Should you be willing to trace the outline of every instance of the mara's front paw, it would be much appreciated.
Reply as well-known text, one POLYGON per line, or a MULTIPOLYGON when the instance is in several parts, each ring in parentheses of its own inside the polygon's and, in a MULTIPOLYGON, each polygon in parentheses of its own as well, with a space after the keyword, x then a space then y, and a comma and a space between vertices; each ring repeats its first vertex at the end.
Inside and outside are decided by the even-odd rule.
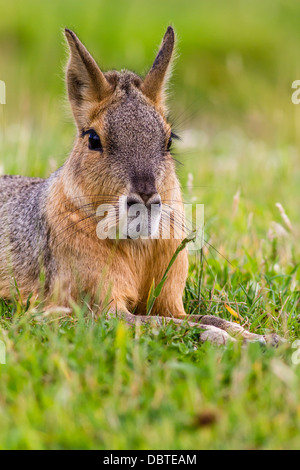
POLYGON ((225 331, 219 328, 213 326, 207 325, 201 325, 200 328, 204 330, 200 333, 200 341, 205 342, 203 341, 208 341, 214 344, 221 345, 227 345, 225 344, 236 342, 236 340, 225 331))
POLYGON ((272 347, 276 347, 287 342, 287 340, 274 333, 275 334, 264 335, 264 337, 266 344, 272 346, 272 347))

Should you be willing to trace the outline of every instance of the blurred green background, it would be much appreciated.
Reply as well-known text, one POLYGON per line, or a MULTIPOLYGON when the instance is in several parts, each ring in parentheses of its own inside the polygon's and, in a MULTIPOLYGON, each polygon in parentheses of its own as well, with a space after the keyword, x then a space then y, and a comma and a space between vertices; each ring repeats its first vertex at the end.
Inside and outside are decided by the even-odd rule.
POLYGON ((295 134, 295 127, 290 125, 295 111, 290 102, 291 81, 297 78, 299 70, 299 55, 300 33, 299 25, 300 5, 296 0, 236 0, 188 1, 172 0, 147 2, 134 0, 125 1, 85 0, 47 1, 29 0, 25 2, 14 0, 9 2, 1 1, 0 34, 1 55, 0 60, 1 79, 7 82, 7 112, 10 118, 26 112, 39 123, 42 115, 49 106, 56 109, 56 118, 62 126, 64 120, 58 104, 64 93, 63 78, 63 67, 65 60, 65 43, 62 32, 65 26, 74 29, 105 69, 126 67, 140 73, 145 72, 150 65, 157 47, 168 24, 172 24, 177 30, 179 59, 173 76, 173 107, 176 111, 187 107, 197 114, 197 120, 203 123, 213 120, 224 125, 230 122, 240 126, 257 136, 268 137, 275 143, 290 140, 295 134))

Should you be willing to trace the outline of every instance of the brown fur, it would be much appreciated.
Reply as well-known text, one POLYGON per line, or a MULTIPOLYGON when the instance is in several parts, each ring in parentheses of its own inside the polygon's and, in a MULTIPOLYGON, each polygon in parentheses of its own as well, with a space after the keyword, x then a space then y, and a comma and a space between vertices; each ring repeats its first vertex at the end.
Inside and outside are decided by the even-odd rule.
MULTIPOLYGON (((67 84, 68 94, 78 131, 73 150, 63 166, 46 180, 17 177, 0 177, 0 217, 2 224, 0 231, 0 296, 9 297, 14 278, 22 295, 26 296, 31 292, 40 293, 40 274, 44 273, 44 294, 49 302, 68 305, 86 295, 91 303, 99 306, 99 313, 106 309, 125 318, 129 323, 159 321, 145 316, 147 299, 151 285, 160 281, 180 241, 174 238, 175 226, 170 239, 100 240, 96 233, 97 219, 96 211, 99 204, 108 203, 117 206, 118 197, 126 195, 145 202, 161 199, 162 203, 171 204, 179 215, 183 210, 181 192, 172 157, 167 148, 171 133, 171 127, 165 116, 164 88, 173 53, 175 37, 173 29, 169 26, 152 67, 144 80, 129 71, 103 73, 74 33, 66 29, 65 33, 70 49, 70 57, 67 68, 67 84), (91 129, 100 137, 102 146, 98 152, 89 148, 89 134, 91 129)), ((188 257, 185 249, 179 255, 169 273, 162 291, 150 313, 180 323, 185 316, 182 297, 188 270, 188 257)), ((202 321, 200 339, 223 343, 230 339, 229 333, 252 339, 262 339, 215 317, 206 316, 192 319, 202 321)))

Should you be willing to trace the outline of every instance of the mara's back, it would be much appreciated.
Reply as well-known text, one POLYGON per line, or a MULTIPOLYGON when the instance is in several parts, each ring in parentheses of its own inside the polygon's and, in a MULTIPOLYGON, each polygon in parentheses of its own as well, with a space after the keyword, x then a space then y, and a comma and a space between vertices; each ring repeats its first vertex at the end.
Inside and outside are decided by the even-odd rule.
POLYGON ((0 176, 0 210, 3 209, 3 205, 12 197, 16 196, 20 190, 34 186, 38 183, 45 181, 40 178, 34 178, 19 176, 3 175, 5 176, 0 176))
MULTIPOLYGON (((20 176, 7 176, 0 176, 0 218, 1 222, 0 227, 0 294, 5 297, 9 296, 9 290, 15 282, 22 289, 25 284, 32 288, 31 279, 36 279, 39 275, 39 256, 41 245, 41 240, 44 240, 45 224, 43 217, 43 202, 47 185, 47 180, 20 176)), ((24 290, 27 292, 28 288, 24 290)))

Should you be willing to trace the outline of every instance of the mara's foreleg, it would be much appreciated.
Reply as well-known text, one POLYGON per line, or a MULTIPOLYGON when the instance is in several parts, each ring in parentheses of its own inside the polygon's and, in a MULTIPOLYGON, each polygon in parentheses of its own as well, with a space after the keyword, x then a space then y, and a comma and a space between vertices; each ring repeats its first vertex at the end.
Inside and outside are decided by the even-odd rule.
MULTIPOLYGON (((243 327, 239 324, 222 319, 215 316, 207 315, 192 315, 188 316, 188 320, 194 322, 198 322, 202 325, 209 325, 225 331, 231 336, 238 339, 242 339, 248 342, 259 342, 263 344, 269 344, 275 346, 281 342, 284 342, 284 340, 276 334, 262 335, 257 334, 249 332, 243 327)), ((188 315, 185 315, 179 318, 184 318, 188 315)))
POLYGON ((109 316, 116 316, 121 319, 125 321, 129 325, 133 326, 139 323, 144 324, 149 324, 153 326, 158 327, 170 322, 172 322, 179 326, 182 325, 187 325, 190 327, 195 327, 199 328, 199 338, 200 342, 208 341, 212 343, 220 345, 235 341, 236 340, 232 337, 225 331, 210 325, 203 325, 189 321, 176 318, 168 317, 157 316, 135 315, 131 313, 123 306, 123 308, 111 306, 109 312, 109 316))
POLYGON ((197 324, 202 327, 213 328, 214 334, 222 336, 221 332, 225 333, 230 337, 249 342, 259 342, 262 344, 268 344, 275 345, 283 341, 277 334, 265 335, 260 335, 249 332, 239 324, 222 319, 215 316, 207 315, 196 315, 188 316, 185 312, 182 299, 184 289, 187 275, 188 258, 185 249, 178 257, 169 273, 162 292, 156 301, 152 314, 176 318, 176 320, 188 320, 189 324, 193 325, 197 324))

